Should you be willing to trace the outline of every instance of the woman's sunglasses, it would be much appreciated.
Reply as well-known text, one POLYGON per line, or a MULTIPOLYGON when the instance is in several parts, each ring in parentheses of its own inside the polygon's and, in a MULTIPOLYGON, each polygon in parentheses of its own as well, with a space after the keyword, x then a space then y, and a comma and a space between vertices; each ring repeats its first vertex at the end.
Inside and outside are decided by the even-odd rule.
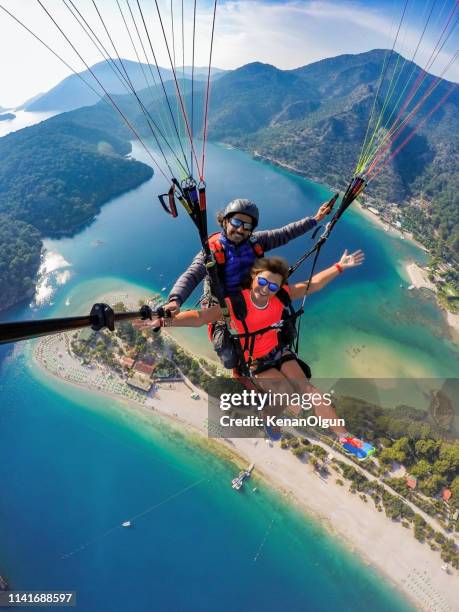
POLYGON ((247 231, 252 231, 253 227, 252 223, 248 222, 245 222, 235 217, 230 217, 229 222, 234 228, 238 228, 242 227, 247 231))
POLYGON ((278 284, 270 282, 266 279, 264 277, 258 276, 257 279, 258 284, 260 287, 264 287, 268 286, 269 291, 274 292, 272 293, 276 292, 281 288, 278 284))

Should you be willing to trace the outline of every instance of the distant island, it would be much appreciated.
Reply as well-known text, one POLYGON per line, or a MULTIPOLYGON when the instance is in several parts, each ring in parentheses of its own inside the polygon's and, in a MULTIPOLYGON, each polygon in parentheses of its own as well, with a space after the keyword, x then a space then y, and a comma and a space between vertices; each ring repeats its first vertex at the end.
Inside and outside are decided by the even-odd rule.
POLYGON ((84 110, 55 117, 36 125, 12 133, 0 139, 0 236, 0 311, 33 296, 37 273, 40 263, 43 238, 71 235, 93 220, 103 204, 150 179, 154 172, 150 166, 126 157, 131 152, 131 145, 123 132, 119 137, 112 135, 112 125, 118 121, 111 116, 103 122, 98 121, 97 112, 93 116, 94 123, 86 124, 84 110))
POLYGON ((15 119, 16 117, 17 116, 12 113, 5 113, 0 115, 0 121, 5 121, 15 119))

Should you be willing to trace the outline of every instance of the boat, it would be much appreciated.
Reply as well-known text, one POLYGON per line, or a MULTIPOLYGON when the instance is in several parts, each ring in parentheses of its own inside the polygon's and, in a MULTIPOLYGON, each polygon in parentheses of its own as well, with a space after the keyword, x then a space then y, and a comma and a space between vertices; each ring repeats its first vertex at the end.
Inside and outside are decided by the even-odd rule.
POLYGON ((254 464, 252 464, 245 470, 241 471, 237 477, 232 480, 232 488, 236 490, 240 490, 242 486, 245 479, 250 477, 251 474, 254 468, 254 464))
POLYGON ((130 520, 126 521, 122 523, 122 527, 131 527, 132 524, 130 520))
POLYGON ((65 302, 65 306, 69 306, 70 304, 70 300, 68 297, 65 302))
POLYGON ((415 285, 413 284, 412 284, 406 288, 410 291, 414 289, 415 289, 415 285))
POLYGON ((165 286, 163 287, 162 287, 161 291, 166 291, 167 287, 165 286))

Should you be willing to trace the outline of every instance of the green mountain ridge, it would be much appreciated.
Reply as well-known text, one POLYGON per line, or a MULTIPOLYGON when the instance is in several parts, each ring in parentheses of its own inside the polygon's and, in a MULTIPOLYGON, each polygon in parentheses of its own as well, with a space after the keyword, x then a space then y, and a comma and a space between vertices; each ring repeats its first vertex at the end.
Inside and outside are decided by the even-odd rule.
POLYGON ((108 112, 102 112, 104 129, 84 125, 85 112, 80 117, 77 111, 54 117, 41 123, 10 134, 0 139, 0 215, 1 219, 0 242, 0 311, 21 301, 32 293, 40 261, 42 238, 71 234, 93 219, 105 202, 139 185, 150 178, 154 172, 148 165, 124 157, 131 151, 130 143, 109 133, 110 125, 115 125, 115 118, 108 112))
MULTIPOLYGON (((223 76, 213 86, 209 130, 209 138, 224 141, 309 178, 339 188, 344 188, 352 175, 360 154, 380 77, 382 63, 388 51, 375 50, 366 53, 329 58, 295 70, 283 71, 264 64, 250 64, 223 76)), ((451 83, 442 79, 419 113, 415 122, 425 120, 406 146, 368 187, 367 192, 373 203, 395 203, 400 209, 406 227, 433 252, 448 260, 459 260, 458 188, 459 142, 459 92, 455 91, 432 116, 426 117, 449 90, 451 83), (422 196, 427 205, 422 209, 413 202, 422 196)), ((403 100, 420 73, 420 68, 396 54, 392 54, 386 76, 382 83, 376 106, 376 116, 380 111, 394 71, 393 89, 381 127, 393 111, 392 120, 396 117, 403 100)), ((435 80, 434 76, 426 75, 415 101, 419 100, 435 80)), ((408 121, 408 125, 392 148, 393 152, 417 123, 408 121)))
MULTIPOLYGON (((366 53, 330 58, 292 70, 281 70, 271 65, 256 62, 224 74, 213 82, 209 120, 209 139, 224 141, 313 180, 343 189, 351 177, 358 159, 372 109, 386 50, 375 50, 366 53)), ((93 218, 104 202, 151 177, 152 168, 123 157, 129 152, 132 135, 112 108, 102 102, 61 114, 0 139, 0 212, 17 222, 29 223, 44 235, 57 235, 74 231, 93 218)), ((425 122, 404 149, 368 187, 367 194, 374 206, 394 203, 402 216, 405 229, 412 231, 434 254, 449 261, 459 260, 458 188, 459 136, 459 94, 456 90, 431 118, 426 116, 449 90, 451 83, 442 80, 418 117, 425 122)), ((395 53, 388 60, 401 69, 401 77, 392 81, 395 86, 388 108, 396 113, 395 103, 419 73, 420 68, 395 53)), ((138 91, 139 95, 160 125, 168 124, 170 112, 159 84, 155 89, 138 91)), ((152 137, 133 95, 113 94, 116 102, 144 138, 152 137)), ((195 82, 194 131, 200 135, 205 88, 203 82, 195 82)), ((180 84, 189 114, 191 106, 191 82, 185 78, 180 84)), ((176 113, 178 108, 173 81, 166 81, 165 87, 176 113)), ((382 101, 391 83, 389 69, 379 91, 382 101)), ((436 78, 427 74, 420 96, 436 78)), ((412 130, 410 125, 395 146, 412 130)), ((168 136, 174 138, 173 129, 168 125, 168 136)), ((378 101, 375 108, 378 114, 382 103, 378 101)))
MULTIPOLYGON (((72 74, 61 81, 50 90, 34 97, 20 107, 30 112, 57 111, 63 112, 77 109, 86 106, 95 104, 101 99, 95 92, 105 96, 103 89, 94 78, 89 70, 84 70, 79 76, 72 74), (84 82, 85 80, 95 91, 91 90, 84 82)), ((121 60, 115 59, 111 62, 104 60, 91 66, 91 70, 109 94, 128 94, 129 90, 126 84, 125 70, 132 84, 137 91, 146 88, 146 78, 153 89, 160 81, 156 67, 145 63, 140 63, 122 58, 121 60)), ((198 81, 207 79, 207 67, 194 67, 194 78, 198 81)), ((166 82, 174 78, 171 69, 158 67, 162 78, 166 82)), ((227 71, 212 67, 212 79, 217 79, 227 71)), ((182 68, 177 66, 176 73, 179 79, 182 75, 182 68)), ((186 76, 191 74, 191 67, 185 66, 184 70, 186 76)))

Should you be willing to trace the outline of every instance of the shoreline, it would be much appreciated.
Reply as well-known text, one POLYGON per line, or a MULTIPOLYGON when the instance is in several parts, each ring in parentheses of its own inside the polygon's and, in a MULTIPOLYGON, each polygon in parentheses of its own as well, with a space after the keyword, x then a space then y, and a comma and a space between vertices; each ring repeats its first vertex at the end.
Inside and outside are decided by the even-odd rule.
POLYGON ((451 334, 456 342, 459 342, 459 314, 446 310, 442 305, 437 298, 437 296, 435 284, 428 279, 427 271, 415 262, 405 263, 405 271, 410 280, 412 289, 418 290, 427 289, 431 291, 435 295, 437 304, 445 316, 446 322, 451 331, 451 334))
MULTIPOLYGON (((238 464, 255 463, 257 475, 266 483, 277 491, 287 503, 298 509, 308 518, 316 520, 331 534, 344 542, 346 548, 360 557, 366 565, 372 566, 419 609, 446 610, 444 602, 436 607, 426 607, 425 596, 432 602, 441 591, 452 612, 459 581, 457 570, 448 575, 440 568, 442 562, 438 553, 430 550, 426 544, 421 544, 398 523, 393 523, 383 514, 378 514, 372 504, 366 504, 356 495, 350 494, 346 487, 341 487, 334 482, 336 475, 332 472, 327 480, 321 478, 311 471, 311 467, 299 460, 289 451, 281 449, 279 443, 266 444, 263 439, 221 439, 209 438, 206 426, 207 402, 201 389, 199 401, 190 399, 190 383, 175 383, 173 388, 161 387, 158 397, 150 397, 143 403, 81 383, 65 380, 61 371, 53 372, 40 358, 39 348, 50 339, 44 339, 39 341, 33 352, 33 363, 47 375, 86 391, 125 402, 129 408, 158 419, 183 433, 195 437, 205 451, 215 453, 238 464), (418 573, 423 579, 423 589, 416 585, 418 573)), ((51 354, 59 356, 59 349, 55 346, 51 354)), ((65 347, 65 340, 60 339, 60 351, 65 347)))
MULTIPOLYGON (((357 199, 354 203, 354 209, 375 225, 387 232, 393 237, 406 240, 427 254, 429 254, 429 250, 412 236, 390 225, 363 205, 357 199)), ((255 150, 248 152, 254 160, 271 165, 306 179, 316 184, 322 185, 333 191, 337 191, 332 187, 322 182, 318 177, 310 177, 288 164, 283 163, 278 160, 262 155, 255 150)), ((416 288, 421 288, 425 287, 430 289, 434 292, 437 305, 439 309, 443 312, 447 326, 450 328, 454 341, 459 343, 459 315, 448 310, 441 304, 436 295, 435 285, 427 281, 432 287, 425 285, 417 287, 408 269, 407 274, 416 288)))

